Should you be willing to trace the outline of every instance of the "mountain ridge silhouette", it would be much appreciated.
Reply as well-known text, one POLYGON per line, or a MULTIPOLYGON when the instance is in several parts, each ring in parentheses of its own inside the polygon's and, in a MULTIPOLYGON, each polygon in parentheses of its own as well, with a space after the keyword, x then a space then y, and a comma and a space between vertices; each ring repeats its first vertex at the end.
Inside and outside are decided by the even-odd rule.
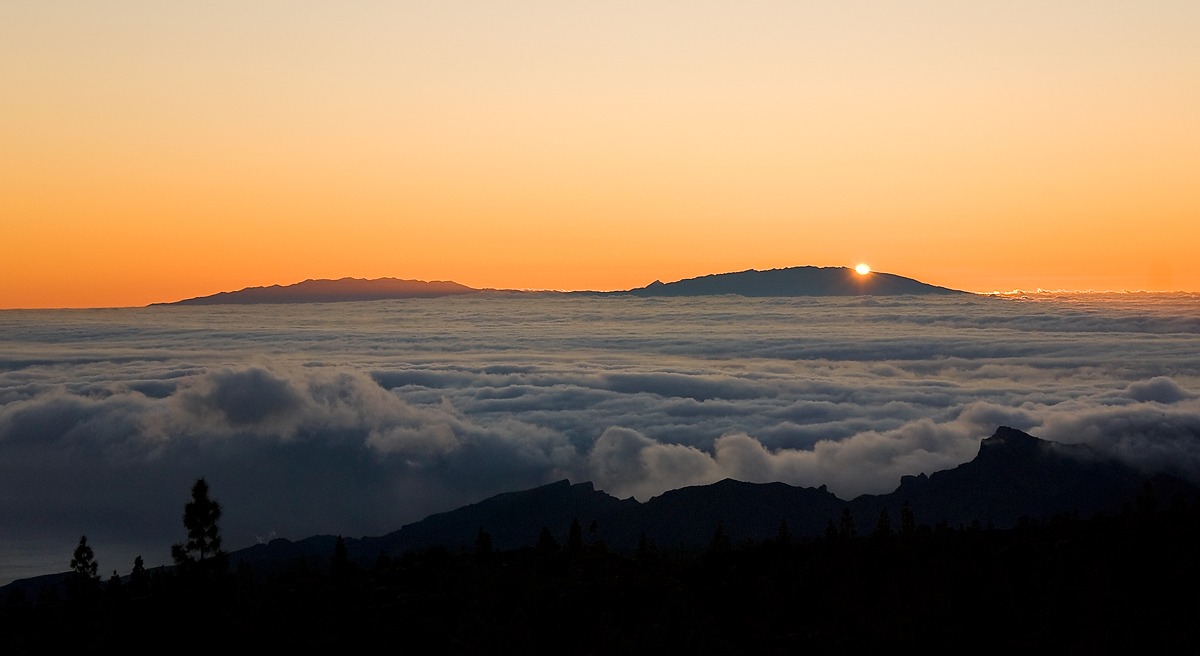
POLYGON ((840 296, 879 295, 943 295, 964 294, 968 292, 932 285, 894 274, 878 272, 862 274, 848 267, 826 267, 803 266, 763 270, 750 269, 738 272, 712 274, 666 283, 656 280, 645 287, 617 293, 643 297, 666 296, 701 296, 730 294, 751 297, 840 296))
POLYGON ((483 290, 471 288, 452 281, 425 281, 391 278, 363 279, 346 277, 339 279, 309 279, 295 284, 249 287, 236 291, 224 292, 172 302, 154 303, 150 306, 192 305, 319 303, 368 301, 407 298, 434 298, 478 293, 483 290))
MULTIPOLYGON (((906 501, 920 524, 962 526, 977 522, 997 528, 1014 527, 1023 516, 1035 518, 1077 511, 1081 516, 1103 511, 1118 511, 1124 503, 1132 502, 1148 479, 1159 494, 1168 497, 1179 491, 1191 497, 1200 494, 1200 488, 1168 474, 1145 475, 1082 444, 1071 445, 1042 440, 1015 429, 1000 426, 993 435, 981 441, 979 453, 969 462, 928 475, 905 476, 895 491, 881 495, 862 495, 846 501, 837 497, 825 487, 800 487, 778 482, 752 483, 726 479, 711 484, 670 490, 645 502, 614 497, 585 482, 572 484, 566 479, 524 491, 503 493, 445 513, 438 513, 382 536, 345 540, 351 559, 368 565, 382 552, 393 556, 434 547, 471 550, 480 527, 489 532, 497 549, 510 549, 533 545, 543 525, 562 541, 572 520, 598 524, 596 536, 618 551, 632 552, 643 534, 665 548, 681 546, 697 551, 708 544, 719 521, 733 541, 764 540, 775 536, 782 520, 797 538, 821 535, 830 521, 837 523, 844 509, 849 509, 861 534, 869 533, 884 508, 896 525, 906 501)), ((336 536, 315 536, 294 542, 282 538, 231 553, 232 561, 246 560, 256 567, 308 557, 328 559, 336 536)))
MULTIPOLYGON (((831 521, 837 524, 848 509, 860 535, 870 534, 882 510, 887 509, 893 526, 898 525, 906 502, 920 525, 944 523, 957 528, 974 524, 1002 529, 1016 526, 1024 516, 1036 519, 1066 513, 1090 514, 1117 511, 1143 499, 1147 482, 1157 497, 1165 500, 1177 494, 1200 500, 1200 487, 1168 474, 1146 475, 1084 444, 1065 444, 1043 440, 1004 425, 981 441, 978 454, 971 461, 927 475, 904 476, 894 492, 842 500, 824 487, 798 487, 779 482, 753 483, 729 479, 667 491, 644 502, 618 498, 596 489, 591 482, 574 483, 562 480, 523 491, 507 492, 446 512, 434 514, 384 535, 345 539, 349 559, 368 567, 383 553, 393 557, 440 547, 452 552, 473 550, 479 529, 488 531, 496 548, 506 551, 534 545, 543 526, 564 543, 570 523, 577 518, 586 528, 595 520, 598 530, 585 539, 600 539, 617 552, 634 553, 643 534, 662 548, 684 550, 698 554, 711 542, 718 522, 735 545, 750 540, 761 542, 776 536, 782 520, 795 538, 820 536, 831 521)), ((327 568, 338 536, 318 535, 294 541, 284 538, 229 552, 232 567, 244 561, 260 574, 290 568, 302 557, 316 569, 327 568)), ((0 590, 22 588, 34 594, 40 587, 59 583, 67 572, 16 580, 0 590)))
MULTIPOLYGON (((713 274, 666 283, 657 280, 644 287, 621 291, 533 292, 646 297, 732 295, 751 297, 849 296, 868 295, 944 295, 969 293, 925 283, 890 273, 873 272, 863 275, 847 267, 802 266, 765 270, 750 270, 713 274)), ((154 303, 150 306, 249 304, 280 304, 354 302, 419 298, 435 298, 485 293, 531 293, 512 290, 474 288, 451 281, 426 281, 389 278, 367 279, 346 277, 339 279, 310 279, 294 284, 251 287, 171 302, 154 303)))

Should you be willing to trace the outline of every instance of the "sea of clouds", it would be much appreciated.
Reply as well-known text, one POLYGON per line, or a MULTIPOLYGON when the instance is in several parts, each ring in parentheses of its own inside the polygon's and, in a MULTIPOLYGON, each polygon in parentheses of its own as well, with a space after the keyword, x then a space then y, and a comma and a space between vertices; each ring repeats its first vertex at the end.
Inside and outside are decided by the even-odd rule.
POLYGON ((667 490, 727 478, 828 487, 842 498, 893 490, 901 476, 949 468, 974 458, 981 440, 1005 424, 1060 442, 1084 442, 1147 472, 1168 471, 1200 483, 1200 295, 1154 294, 758 299, 727 297, 659 299, 547 294, 499 294, 454 298, 313 305, 168 307, 134 309, 0 312, 0 581, 65 569, 78 535, 87 533, 103 569, 126 573, 138 553, 153 565, 169 561, 169 544, 183 539, 182 508, 194 479, 205 476, 225 510, 221 524, 228 549, 276 537, 301 538, 315 534, 375 535, 488 496, 559 480, 586 481, 616 496, 646 499, 667 490))

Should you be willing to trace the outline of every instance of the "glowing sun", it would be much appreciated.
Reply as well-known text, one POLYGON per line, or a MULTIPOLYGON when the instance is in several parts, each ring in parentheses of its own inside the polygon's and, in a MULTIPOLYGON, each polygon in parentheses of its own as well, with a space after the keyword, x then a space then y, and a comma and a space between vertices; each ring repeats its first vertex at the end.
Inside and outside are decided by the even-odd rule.
POLYGON ((858 274, 863 275, 870 273, 871 269, 867 264, 858 264, 855 268, 855 270, 858 274))

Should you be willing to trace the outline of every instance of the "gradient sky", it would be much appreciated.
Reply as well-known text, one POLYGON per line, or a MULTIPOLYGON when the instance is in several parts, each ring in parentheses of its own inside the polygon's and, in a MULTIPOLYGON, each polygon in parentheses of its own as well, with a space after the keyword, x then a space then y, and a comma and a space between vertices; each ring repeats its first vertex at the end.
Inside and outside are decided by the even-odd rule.
POLYGON ((341 276, 449 279, 480 287, 617 289, 721 271, 801 265, 871 264, 874 268, 962 289, 1200 289, 1200 2, 891 2, 478 2, 71 2, 6 0, 0 14, 0 307, 133 306, 258 285, 341 276))

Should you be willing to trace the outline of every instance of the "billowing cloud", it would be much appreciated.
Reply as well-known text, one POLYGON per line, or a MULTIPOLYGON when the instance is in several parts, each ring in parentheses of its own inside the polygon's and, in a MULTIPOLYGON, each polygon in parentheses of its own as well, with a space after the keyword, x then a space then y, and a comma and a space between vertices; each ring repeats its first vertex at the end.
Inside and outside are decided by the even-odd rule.
POLYGON ((780 481, 799 486, 827 485, 846 500, 860 494, 891 492, 903 475, 947 469, 974 458, 981 438, 990 434, 999 424, 1027 429, 1040 423, 1028 412, 980 402, 971 405, 955 419, 941 424, 924 417, 887 431, 865 431, 841 440, 820 440, 811 449, 767 448, 761 441, 744 433, 730 433, 715 440, 711 454, 692 447, 657 442, 628 429, 610 428, 598 439, 589 461, 597 485, 619 496, 634 496, 642 500, 671 489, 689 485, 705 484, 728 478, 752 482, 780 481))
POLYGON ((1163 376, 1159 376, 1146 381, 1132 382, 1126 389, 1125 394, 1131 399, 1144 402, 1149 401, 1165 404, 1170 404, 1187 399, 1195 399, 1196 395, 1183 389, 1170 378, 1163 376))
POLYGON ((82 532, 118 568, 138 553, 160 563, 179 534, 179 514, 192 479, 204 475, 227 510, 222 524, 231 548, 274 535, 297 538, 317 533, 381 534, 413 520, 494 494, 564 479, 588 480, 616 496, 645 498, 679 487, 726 478, 826 486, 844 498, 892 490, 903 475, 937 471, 972 459, 982 439, 1004 424, 1059 442, 1090 442, 1101 452, 1149 471, 1171 471, 1200 482, 1200 307, 1194 297, 1113 297, 1050 299, 620 299, 534 295, 314 306, 121 310, 104 314, 40 312, 5 313, 4 349, 0 353, 0 522, 6 563, 35 563, 55 544, 68 551, 82 532))
POLYGON ((207 411, 219 412, 232 425, 248 425, 257 424, 269 418, 286 415, 299 409, 303 400, 287 379, 276 377, 261 367, 253 367, 240 371, 225 370, 207 375, 205 390, 189 393, 184 400, 191 410, 200 413, 207 411))

